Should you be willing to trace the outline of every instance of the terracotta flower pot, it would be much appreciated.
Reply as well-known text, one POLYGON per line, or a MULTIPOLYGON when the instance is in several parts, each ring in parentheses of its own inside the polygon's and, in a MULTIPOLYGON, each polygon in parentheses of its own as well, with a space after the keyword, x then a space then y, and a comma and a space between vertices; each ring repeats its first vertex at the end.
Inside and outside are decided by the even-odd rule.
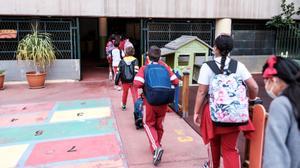
POLYGON ((4 85, 5 75, 4 74, 0 74, 0 90, 4 89, 4 85))
POLYGON ((26 75, 30 90, 31 89, 35 89, 44 88, 45 86, 46 73, 41 73, 37 74, 36 72, 27 72, 26 75))

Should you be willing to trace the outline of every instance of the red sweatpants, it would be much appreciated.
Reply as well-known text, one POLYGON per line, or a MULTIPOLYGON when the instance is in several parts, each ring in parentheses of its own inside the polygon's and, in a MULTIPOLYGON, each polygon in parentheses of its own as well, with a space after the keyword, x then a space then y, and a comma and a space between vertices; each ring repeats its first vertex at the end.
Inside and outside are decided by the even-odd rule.
POLYGON ((138 93, 137 88, 133 87, 133 83, 122 83, 123 92, 122 95, 122 104, 125 105, 127 104, 127 100, 128 94, 129 89, 130 89, 133 101, 133 105, 137 99, 138 95, 138 93))
POLYGON ((240 168, 240 156, 238 151, 236 147, 239 133, 238 131, 237 131, 226 134, 221 134, 217 135, 210 141, 211 153, 213 168, 219 168, 220 166, 220 160, 221 152, 223 158, 224 168, 240 168))
POLYGON ((147 135, 150 145, 150 149, 153 154, 154 150, 161 146, 161 141, 163 134, 164 130, 163 129, 163 121, 165 117, 167 111, 168 105, 155 106, 151 106, 147 101, 148 100, 144 99, 145 107, 145 111, 143 120, 144 124, 144 129, 147 135))

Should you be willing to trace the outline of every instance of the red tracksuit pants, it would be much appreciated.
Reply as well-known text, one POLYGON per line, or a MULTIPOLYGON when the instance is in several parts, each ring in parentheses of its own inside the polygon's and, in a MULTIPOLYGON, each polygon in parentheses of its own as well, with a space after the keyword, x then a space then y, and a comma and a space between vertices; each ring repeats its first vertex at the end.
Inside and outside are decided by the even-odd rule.
POLYGON ((238 151, 236 147, 239 134, 239 131, 229 133, 216 135, 210 142, 210 147, 211 151, 209 151, 209 155, 211 155, 212 164, 213 164, 212 168, 219 168, 220 166, 220 161, 221 153, 222 153, 224 168, 239 168, 241 167, 240 162, 240 156, 238 151))
POLYGON ((133 105, 137 99, 138 95, 138 93, 137 88, 134 87, 132 83, 122 83, 123 92, 122 95, 122 104, 125 105, 127 104, 127 100, 128 94, 129 89, 130 89, 133 101, 133 105))
POLYGON ((144 125, 144 129, 147 135, 150 145, 150 149, 152 153, 153 153, 155 149, 161 146, 161 142, 164 131, 163 128, 163 121, 165 117, 168 107, 168 105, 155 106, 151 106, 147 101, 148 100, 144 99, 145 107, 145 112, 143 118, 144 125))

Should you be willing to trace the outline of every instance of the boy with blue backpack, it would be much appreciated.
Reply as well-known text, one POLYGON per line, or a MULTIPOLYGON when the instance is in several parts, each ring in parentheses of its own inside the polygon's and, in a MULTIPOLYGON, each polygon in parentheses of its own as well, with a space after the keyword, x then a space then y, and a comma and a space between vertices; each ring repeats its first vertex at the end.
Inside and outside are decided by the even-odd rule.
POLYGON ((137 74, 134 79, 134 86, 138 88, 143 88, 144 96, 145 112, 143 117, 144 129, 147 135, 150 145, 150 149, 153 155, 153 163, 156 167, 160 163, 164 150, 162 149, 161 144, 162 137, 164 132, 162 123, 165 117, 166 113, 168 109, 168 104, 174 101, 175 86, 178 85, 179 81, 175 74, 172 71, 170 67, 160 61, 161 51, 157 46, 151 46, 149 51, 149 55, 150 63, 140 68, 139 72, 137 74))

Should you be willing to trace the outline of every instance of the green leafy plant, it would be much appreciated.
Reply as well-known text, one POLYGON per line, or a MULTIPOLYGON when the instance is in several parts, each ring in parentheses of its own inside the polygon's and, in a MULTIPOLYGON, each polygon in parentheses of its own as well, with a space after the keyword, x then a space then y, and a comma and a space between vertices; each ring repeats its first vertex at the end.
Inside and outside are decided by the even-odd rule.
POLYGON ((272 16, 272 20, 269 21, 265 24, 269 27, 280 28, 288 27, 297 28, 295 25, 296 23, 293 18, 294 15, 300 15, 300 7, 296 10, 295 11, 295 6, 294 2, 287 4, 286 0, 282 0, 281 7, 282 11, 280 14, 273 17, 272 16))
POLYGON ((38 73, 44 72, 46 71, 46 67, 52 63, 56 58, 55 48, 53 44, 53 42, 51 38, 51 34, 47 33, 42 33, 38 32, 38 25, 37 23, 34 25, 32 25, 32 33, 27 35, 19 42, 16 55, 18 61, 19 60, 32 61, 34 65, 37 74, 38 73))
POLYGON ((0 75, 3 75, 5 72, 5 70, 0 70, 0 75))

